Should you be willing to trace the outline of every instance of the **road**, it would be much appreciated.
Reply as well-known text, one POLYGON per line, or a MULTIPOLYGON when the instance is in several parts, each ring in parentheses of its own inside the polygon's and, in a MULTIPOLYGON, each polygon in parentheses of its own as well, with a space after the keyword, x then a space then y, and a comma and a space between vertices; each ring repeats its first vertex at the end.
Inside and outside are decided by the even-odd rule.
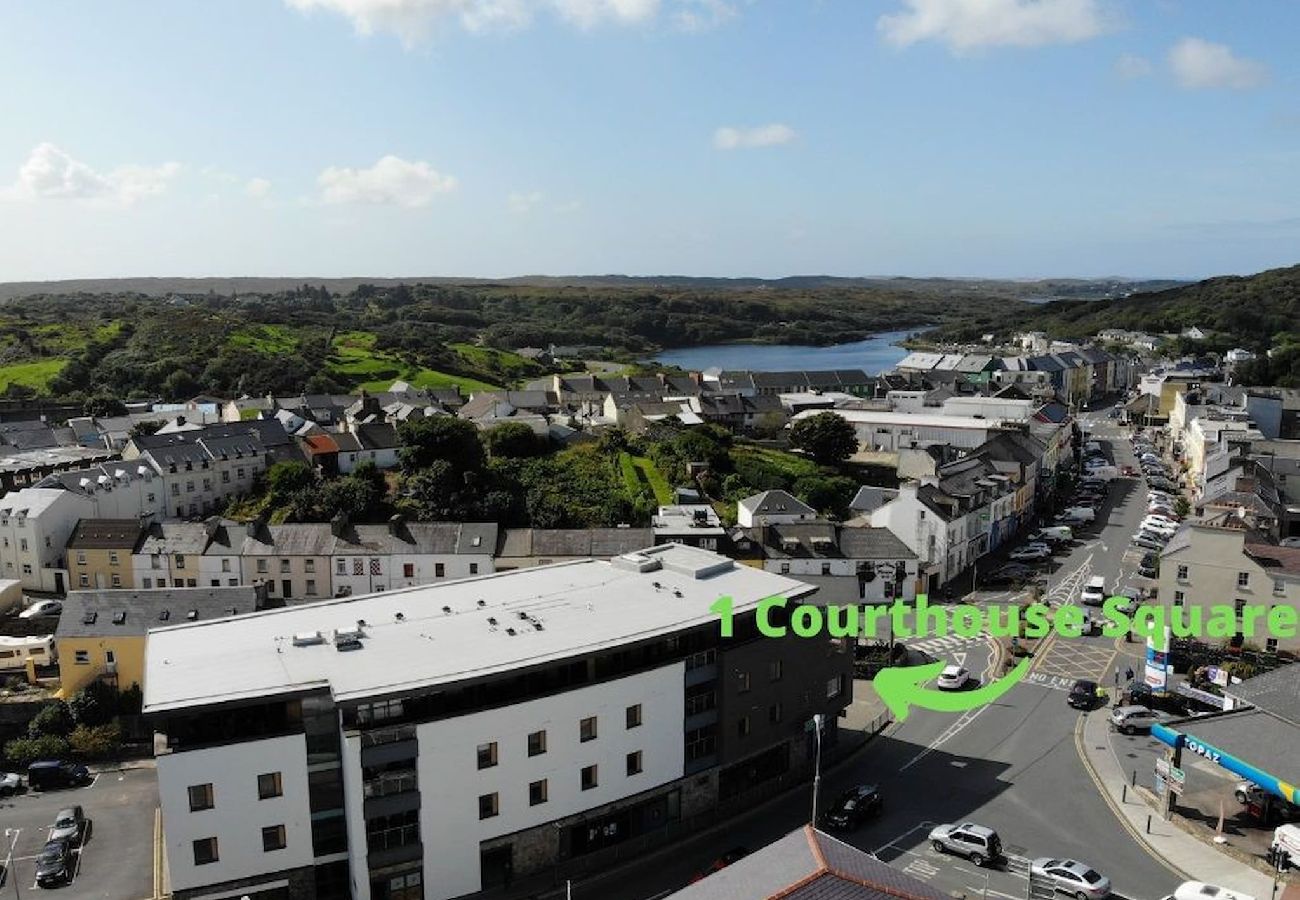
MULTIPOLYGON (((1026 892, 1022 861, 1039 856, 1069 856, 1084 860, 1109 876, 1122 897, 1155 900, 1172 893, 1181 880, 1121 826, 1082 763, 1076 736, 1080 713, 1067 706, 1065 693, 1076 678, 1091 678, 1112 687, 1114 672, 1136 664, 1143 652, 1141 646, 1099 636, 1051 641, 1039 649, 1029 676, 995 703, 959 715, 917 710, 824 781, 822 796, 828 801, 849 785, 862 782, 879 784, 886 802, 881 818, 842 838, 942 890, 1020 900, 1026 892), (937 854, 925 839, 932 824, 970 819, 997 829, 1012 859, 1005 871, 977 870, 963 860, 937 854)), ((772 803, 720 834, 620 870, 615 876, 573 886, 576 899, 645 900, 679 888, 710 861, 736 845, 758 848, 808 821, 811 794, 800 791, 772 803)), ((1112 591, 1147 584, 1134 573, 1140 554, 1130 551, 1128 542, 1145 510, 1145 485, 1138 479, 1117 480, 1095 528, 1053 561, 1048 593, 1056 603, 1077 601, 1079 587, 1089 575, 1104 574, 1112 591)), ((911 644, 938 658, 959 662, 978 674, 988 665, 989 646, 981 640, 932 639, 911 644)), ((1117 465, 1133 465, 1131 448, 1119 429, 1104 420, 1089 422, 1092 437, 1109 442, 1117 465)))

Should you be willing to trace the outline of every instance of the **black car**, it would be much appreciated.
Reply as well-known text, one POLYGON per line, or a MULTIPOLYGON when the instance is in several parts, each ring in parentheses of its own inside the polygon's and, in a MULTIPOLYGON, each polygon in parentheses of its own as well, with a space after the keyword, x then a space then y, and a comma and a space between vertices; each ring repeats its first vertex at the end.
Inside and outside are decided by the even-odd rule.
POLYGON ((1018 563, 1010 563, 997 569, 980 574, 979 583, 985 586, 1008 585, 1017 585, 1032 581, 1039 577, 1039 573, 1032 567, 1018 563))
POLYGON ((36 880, 38 885, 43 887, 51 885, 63 884, 71 881, 72 871, 72 860, 71 847, 66 840, 52 840, 47 842, 36 860, 36 880))
POLYGON ((1067 701, 1070 706, 1079 709, 1090 710, 1097 704, 1098 700, 1097 690, 1098 686, 1095 681, 1080 679, 1075 682, 1068 695, 1067 701))
POLYGON ((868 818, 876 816, 881 812, 883 801, 877 787, 873 785, 859 785, 843 793, 824 816, 824 822, 827 827, 837 830, 854 830, 861 826, 868 818))
POLYGON ((1148 565, 1144 563, 1138 566, 1137 571, 1140 576, 1148 578, 1158 578, 1158 568, 1154 565, 1148 565))
POLYGON ((42 760, 31 763, 28 769, 28 786, 34 790, 45 790, 56 788, 73 787, 91 783, 92 777, 86 766, 63 760, 42 760))

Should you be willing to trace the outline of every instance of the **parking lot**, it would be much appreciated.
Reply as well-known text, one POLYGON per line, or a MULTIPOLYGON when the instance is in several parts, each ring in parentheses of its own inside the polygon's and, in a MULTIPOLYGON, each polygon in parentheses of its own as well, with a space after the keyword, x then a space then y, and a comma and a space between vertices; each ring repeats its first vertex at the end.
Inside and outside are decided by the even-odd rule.
POLYGON ((35 873, 36 857, 44 846, 50 827, 60 809, 80 804, 89 823, 87 840, 73 858, 73 881, 53 889, 60 897, 111 900, 142 900, 154 897, 154 824, 158 798, 155 772, 152 768, 102 772, 86 787, 44 792, 29 790, 0 802, 0 819, 7 834, 0 849, 0 863, 9 856, 12 841, 11 871, 4 872, 0 896, 8 897, 17 881, 16 897, 37 892, 35 873))

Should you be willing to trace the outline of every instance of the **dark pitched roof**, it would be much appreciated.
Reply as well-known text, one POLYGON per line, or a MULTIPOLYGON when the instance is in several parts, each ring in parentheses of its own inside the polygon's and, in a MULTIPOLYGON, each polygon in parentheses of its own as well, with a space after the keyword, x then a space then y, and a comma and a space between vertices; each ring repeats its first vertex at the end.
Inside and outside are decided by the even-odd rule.
POLYGON ((55 638, 123 636, 142 636, 150 629, 253 612, 257 605, 257 589, 251 586, 144 590, 103 590, 71 591, 66 595, 55 638))
POLYGON ((68 549, 134 549, 143 531, 141 523, 134 519, 81 519, 75 527, 66 544, 68 549))
POLYGON ((1300 728, 1300 665, 1285 665, 1266 673, 1254 676, 1230 688, 1228 692, 1276 717, 1281 718, 1300 728))
POLYGON ((804 515, 813 515, 816 511, 786 491, 776 489, 767 491, 743 499, 738 502, 755 515, 797 514, 804 515))
POLYGON ((803 827, 670 896, 674 900, 846 900, 948 900, 948 895, 862 851, 808 826, 803 827))
POLYGON ((396 429, 392 424, 384 423, 371 423, 355 426, 355 433, 362 447, 369 450, 394 449, 400 446, 396 429))
POLYGON ((648 528, 594 528, 590 529, 505 529, 501 534, 499 556, 512 557, 565 558, 576 557, 606 558, 649 547, 654 545, 653 530, 648 528))

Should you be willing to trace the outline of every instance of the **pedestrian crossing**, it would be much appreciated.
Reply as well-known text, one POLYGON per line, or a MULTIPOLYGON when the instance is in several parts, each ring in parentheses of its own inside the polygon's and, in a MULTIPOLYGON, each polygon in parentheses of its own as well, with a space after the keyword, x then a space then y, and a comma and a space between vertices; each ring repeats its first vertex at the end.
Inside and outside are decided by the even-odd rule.
POLYGON ((935 657, 965 652, 985 642, 984 636, 967 637, 956 635, 949 635, 941 637, 929 638, 917 641, 907 642, 907 647, 913 650, 920 651, 928 656, 935 657))

